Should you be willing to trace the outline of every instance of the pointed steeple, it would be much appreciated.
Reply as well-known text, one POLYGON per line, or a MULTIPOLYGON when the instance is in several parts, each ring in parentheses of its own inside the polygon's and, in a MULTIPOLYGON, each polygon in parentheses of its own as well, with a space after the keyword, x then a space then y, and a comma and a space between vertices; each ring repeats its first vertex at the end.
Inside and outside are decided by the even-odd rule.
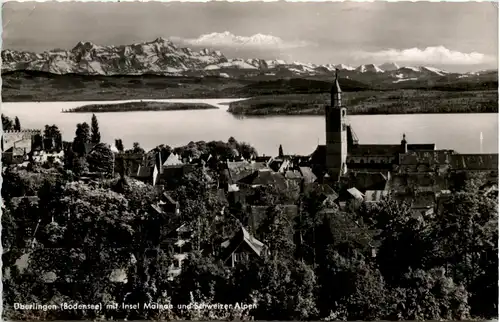
POLYGON ((335 80, 333 85, 331 89, 331 107, 334 107, 339 108, 342 104, 341 93, 342 93, 338 80, 338 69, 336 69, 335 76, 335 80))
POLYGON ((331 90, 332 94, 342 93, 338 80, 338 74, 339 70, 337 68, 335 71, 335 78, 334 85, 333 85, 331 90))

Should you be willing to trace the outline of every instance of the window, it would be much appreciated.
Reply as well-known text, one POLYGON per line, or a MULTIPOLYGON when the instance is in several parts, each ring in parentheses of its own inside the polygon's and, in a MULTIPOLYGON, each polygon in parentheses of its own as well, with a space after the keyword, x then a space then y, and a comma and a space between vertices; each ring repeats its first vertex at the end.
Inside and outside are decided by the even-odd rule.
POLYGON ((344 109, 342 109, 342 117, 345 117, 346 115, 346 110, 344 109))

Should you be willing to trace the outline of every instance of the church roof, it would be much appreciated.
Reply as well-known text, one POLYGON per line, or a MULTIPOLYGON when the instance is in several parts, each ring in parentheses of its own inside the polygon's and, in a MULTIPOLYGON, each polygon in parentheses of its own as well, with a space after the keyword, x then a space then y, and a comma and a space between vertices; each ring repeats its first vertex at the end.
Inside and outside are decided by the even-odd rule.
POLYGON ((431 144, 407 144, 407 147, 408 151, 430 151, 435 150, 435 144, 433 143, 431 144))
POLYGON ((350 155, 355 156, 390 156, 400 153, 402 148, 400 144, 364 144, 362 145, 354 145, 349 153, 350 155))

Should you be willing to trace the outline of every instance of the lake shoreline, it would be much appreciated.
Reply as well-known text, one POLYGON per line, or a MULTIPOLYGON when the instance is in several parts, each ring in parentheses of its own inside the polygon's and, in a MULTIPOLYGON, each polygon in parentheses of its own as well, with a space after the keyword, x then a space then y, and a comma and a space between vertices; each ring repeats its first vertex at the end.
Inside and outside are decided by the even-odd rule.
MULTIPOLYGON (((353 116, 359 116, 382 115, 417 115, 438 114, 442 115, 459 114, 498 114, 498 111, 494 112, 486 111, 478 111, 464 112, 460 111, 450 112, 432 111, 426 112, 414 112, 410 111, 405 113, 400 112, 390 113, 363 113, 351 112, 350 113, 348 109, 348 115, 353 116)), ((245 117, 269 117, 284 116, 282 117, 291 116, 324 116, 324 111, 319 112, 315 113, 278 113, 244 113, 232 112, 228 110, 227 112, 232 114, 232 115, 245 117)))

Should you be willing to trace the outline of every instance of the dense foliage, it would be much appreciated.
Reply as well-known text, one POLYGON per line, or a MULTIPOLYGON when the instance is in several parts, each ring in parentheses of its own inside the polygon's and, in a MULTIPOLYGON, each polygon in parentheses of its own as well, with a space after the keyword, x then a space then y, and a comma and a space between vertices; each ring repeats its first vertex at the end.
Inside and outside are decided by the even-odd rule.
MULTIPOLYGON (((162 198, 156 188, 128 178, 115 178, 86 183, 73 181, 72 171, 60 169, 28 170, 7 169, 4 174, 3 196, 6 204, 2 217, 4 315, 9 318, 30 320, 83 318, 174 319, 220 319, 251 318, 266 320, 399 320, 422 320, 488 318, 497 316, 498 290, 498 196, 482 192, 482 177, 469 177, 456 184, 453 192, 435 215, 427 217, 414 216, 409 205, 389 198, 373 204, 364 204, 345 212, 313 191, 296 196, 290 191, 281 191, 271 188, 257 188, 247 201, 264 209, 265 217, 256 234, 268 248, 261 258, 255 257, 230 268, 221 260, 221 243, 232 236, 249 219, 244 206, 230 205, 214 187, 218 173, 207 167, 199 167, 194 171, 184 176, 171 193, 172 199, 179 201, 180 214, 166 217, 152 211, 150 206, 162 198), (131 309, 76 310, 20 311, 13 308, 13 303, 73 303, 160 303, 173 305, 173 310, 131 309), (192 252, 183 264, 182 273, 172 281, 168 279, 168 271, 173 263, 173 245, 164 242, 180 223, 186 223, 193 233, 191 238, 192 252), (178 305, 191 303, 230 304, 256 304, 250 308, 233 309, 190 310, 178 305), (299 218, 291 218, 284 205, 292 203, 298 204, 299 218), (38 196, 38 203, 31 202, 21 196, 38 196), (15 265, 21 257, 25 266, 15 265)), ((225 156, 235 149, 242 154, 248 148, 231 137, 227 143, 193 143, 172 151, 191 156, 203 153, 225 156)), ((101 143, 89 155, 74 157, 76 165, 98 171, 109 171, 111 151, 101 143)), ((76 141, 89 139, 87 127, 79 124, 76 141)))

